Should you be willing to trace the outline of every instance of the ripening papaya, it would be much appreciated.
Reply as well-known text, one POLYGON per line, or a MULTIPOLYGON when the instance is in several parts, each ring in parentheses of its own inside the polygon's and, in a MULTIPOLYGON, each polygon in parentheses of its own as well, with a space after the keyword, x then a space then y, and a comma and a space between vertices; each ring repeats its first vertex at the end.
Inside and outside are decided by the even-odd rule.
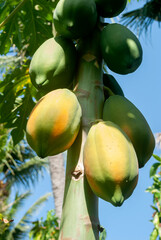
POLYGON ((84 152, 83 154, 85 173, 89 184, 94 193, 99 197, 111 203, 115 206, 121 206, 126 199, 130 197, 134 190, 137 184, 138 178, 138 162, 136 154, 133 146, 130 140, 126 134, 122 130, 119 126, 109 121, 103 122, 100 121, 91 127, 88 133, 86 141, 84 147, 84 152))
POLYGON ((103 17, 108 18, 114 17, 118 15, 125 9, 127 2, 127 0, 95 0, 98 12, 99 15, 103 17))
POLYGON ((55 155, 64 151, 68 149, 72 145, 75 140, 79 130, 81 121, 81 117, 82 113, 80 105, 74 93, 67 89, 58 89, 50 92, 41 98, 35 106, 32 111, 29 117, 26 128, 26 134, 27 140, 32 149, 36 152, 38 156, 43 158, 48 156, 55 155))
POLYGON ((73 76, 74 76, 77 57, 76 50, 73 42, 60 36, 59 37, 51 38, 45 41, 37 50, 33 56, 30 64, 29 71, 31 81, 36 88, 41 91, 45 94, 53 90, 60 88, 72 88, 73 76))
POLYGON ((120 24, 114 23, 113 24, 109 24, 105 26, 101 33, 101 51, 105 62, 110 70, 119 74, 128 74, 134 72, 140 65, 142 61, 142 54, 143 54, 141 45, 137 37, 126 27, 120 24))
POLYGON ((89 34, 93 30, 97 20, 97 14, 96 5, 94 1, 94 0, 64 0, 60 0, 56 6, 53 16, 54 25, 57 32, 61 35, 71 39, 79 39, 77 38, 83 37, 89 34))
POLYGON ((146 120, 142 114, 136 107, 133 103, 132 103, 126 98, 122 96, 116 95, 112 96, 110 96, 105 102, 103 109, 103 120, 106 121, 111 121, 120 126, 120 127, 129 137, 135 149, 139 163, 139 168, 143 167, 148 160, 149 160, 152 155, 155 145, 155 140, 152 132, 146 120))
POLYGON ((124 96, 124 95, 123 91, 121 87, 114 77, 112 75, 108 74, 103 74, 103 79, 104 91, 105 101, 109 96, 114 95, 119 95, 124 96))

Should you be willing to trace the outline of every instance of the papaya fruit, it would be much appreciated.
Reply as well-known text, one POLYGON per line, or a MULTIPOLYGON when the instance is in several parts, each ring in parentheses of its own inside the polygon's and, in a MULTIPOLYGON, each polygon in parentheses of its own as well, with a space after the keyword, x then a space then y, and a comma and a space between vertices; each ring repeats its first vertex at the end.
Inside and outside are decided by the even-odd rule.
POLYGON ((36 88, 41 91, 45 94, 53 90, 60 88, 72 88, 72 84, 73 78, 75 71, 77 56, 75 47, 72 41, 66 39, 60 36, 59 37, 51 38, 45 41, 37 50, 33 56, 30 64, 29 71, 31 81, 36 88))
POLYGON ((101 40, 100 40, 102 56, 109 69, 114 72, 120 74, 128 74, 134 72, 140 65, 142 61, 142 54, 143 54, 141 45, 139 41, 135 35, 126 27, 120 24, 114 23, 113 24, 109 24, 105 26, 101 33, 101 40))
POLYGON ((88 182, 91 188, 96 195, 106 201, 109 202, 115 206, 121 206, 126 199, 130 197, 135 188, 137 184, 138 178, 138 162, 136 154, 133 146, 130 140, 126 134, 122 130, 119 126, 109 121, 103 122, 100 121, 91 127, 88 133, 86 141, 84 147, 84 152, 83 154, 85 173, 88 182))
POLYGON ((81 117, 82 113, 80 105, 74 93, 67 89, 58 89, 50 92, 41 98, 35 106, 32 111, 27 122, 26 131, 26 136, 28 143, 31 147, 37 154, 38 156, 42 158, 60 153, 68 149, 72 145, 75 140, 79 130, 81 121, 81 117))
POLYGON ((97 14, 96 5, 94 1, 94 0, 64 0, 60 0, 56 6, 53 16, 54 25, 57 32, 61 35, 71 39, 79 39, 77 38, 83 37, 89 34, 93 29, 96 24, 97 18, 97 14))
POLYGON ((121 87, 114 77, 112 75, 108 74, 103 73, 105 74, 103 74, 103 78, 104 92, 105 100, 108 99, 109 96, 114 95, 119 95, 124 96, 124 95, 123 91, 121 87))
POLYGON ((111 121, 118 125, 129 137, 133 145, 136 152, 139 163, 139 167, 142 168, 150 158, 152 155, 155 145, 155 140, 152 132, 146 120, 142 114, 136 107, 133 103, 132 103, 126 98, 122 96, 116 95, 112 96, 111 96, 105 101, 103 109, 103 120, 106 121, 111 121))
POLYGON ((127 2, 127 0, 95 0, 97 8, 98 14, 103 17, 108 18, 114 17, 118 15, 125 9, 127 2))

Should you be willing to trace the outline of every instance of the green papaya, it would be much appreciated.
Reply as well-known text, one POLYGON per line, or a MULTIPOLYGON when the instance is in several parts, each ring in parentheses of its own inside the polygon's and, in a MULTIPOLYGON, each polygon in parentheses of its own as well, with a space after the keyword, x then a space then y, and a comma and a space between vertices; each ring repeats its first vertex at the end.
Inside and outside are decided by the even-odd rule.
POLYGON ((38 156, 43 158, 49 156, 55 155, 69 149, 75 140, 78 133, 80 127, 81 119, 82 114, 81 107, 74 93, 67 89, 58 89, 50 92, 41 98, 33 109, 29 117, 26 128, 26 136, 28 143, 31 147, 37 154, 38 156))
POLYGON ((142 61, 142 48, 140 43, 136 36, 126 27, 120 24, 115 23, 113 24, 109 24, 105 26, 101 33, 101 51, 105 62, 110 70, 119 74, 128 74, 134 72, 140 65, 142 61))
POLYGON ((125 9, 127 2, 127 0, 95 0, 98 12, 99 15, 103 17, 108 18, 114 17, 118 15, 125 9))
POLYGON ((30 64, 29 71, 31 81, 36 88, 41 91, 45 94, 55 89, 62 88, 72 88, 73 76, 74 76, 77 58, 76 50, 74 45, 72 41, 66 39, 60 36, 59 37, 51 38, 44 42, 37 50, 33 56, 30 64))
POLYGON ((56 6, 53 16, 54 25, 57 32, 61 35, 71 39, 79 39, 77 38, 83 37, 89 34, 93 30, 97 20, 97 14, 96 5, 94 1, 94 0, 64 0, 60 0, 56 6))
POLYGON ((115 206, 121 206, 126 199, 130 197, 135 188, 137 184, 138 178, 138 162, 136 154, 133 146, 130 140, 127 135, 123 132, 119 126, 109 121, 105 122, 101 122, 97 123, 90 128, 84 147, 84 153, 83 153, 85 173, 89 184, 94 193, 99 197, 111 203, 115 206))
POLYGON ((108 98, 105 102, 103 109, 103 120, 106 121, 111 121, 118 125, 129 137, 135 149, 139 163, 139 167, 142 168, 150 158, 152 155, 155 145, 155 140, 152 132, 146 120, 142 114, 136 107, 133 103, 132 103, 126 98, 122 96, 117 95, 113 95, 108 98))
POLYGON ((112 75, 108 74, 103 74, 103 79, 104 91, 105 101, 109 96, 114 95, 119 95, 124 96, 123 90, 122 89, 116 80, 112 75))

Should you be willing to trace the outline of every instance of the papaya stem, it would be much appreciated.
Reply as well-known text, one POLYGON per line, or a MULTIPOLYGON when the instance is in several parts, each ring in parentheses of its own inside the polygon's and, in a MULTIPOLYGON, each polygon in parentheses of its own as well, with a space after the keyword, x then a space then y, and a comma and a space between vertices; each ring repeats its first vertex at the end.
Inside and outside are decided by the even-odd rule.
POLYGON ((111 96, 115 95, 110 88, 109 88, 105 86, 103 86, 104 90, 107 91, 109 96, 111 96))
POLYGON ((18 4, 16 8, 12 11, 6 19, 0 23, 0 28, 1 28, 10 21, 11 18, 14 17, 15 14, 17 13, 27 0, 24 0, 18 4))
POLYGON ((63 208, 60 229, 59 240, 64 240, 68 239, 77 240, 98 240, 100 228, 98 214, 98 198, 92 191, 87 181, 85 174, 83 160, 83 150, 87 135, 92 123, 97 119, 102 119, 102 112, 104 100, 102 74, 102 59, 100 59, 98 47, 98 36, 97 34, 81 42, 83 51, 78 49, 79 55, 79 60, 76 78, 76 86, 74 90, 82 109, 82 124, 78 135, 74 143, 68 151, 67 156, 66 177, 63 208))
POLYGON ((64 200, 62 216, 60 230, 59 240, 72 239, 82 240, 85 239, 90 240, 94 240, 99 238, 99 232, 98 228, 99 224, 98 215, 98 199, 91 190, 84 174, 83 157, 83 148, 86 137, 86 133, 81 129, 77 138, 70 150, 68 150, 65 187, 64 200))

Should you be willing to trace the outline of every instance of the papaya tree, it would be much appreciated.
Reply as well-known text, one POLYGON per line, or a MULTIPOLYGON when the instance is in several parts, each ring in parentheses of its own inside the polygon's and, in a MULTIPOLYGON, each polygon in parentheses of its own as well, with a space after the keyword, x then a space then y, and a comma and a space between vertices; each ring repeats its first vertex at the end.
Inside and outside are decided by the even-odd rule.
MULTIPOLYGON (((67 156, 65 185, 62 215, 60 225, 59 239, 82 239, 98 240, 101 229, 98 214, 98 197, 102 198, 115 206, 121 206, 132 194, 136 186, 139 172, 139 167, 143 167, 152 155, 155 144, 154 137, 143 115, 125 98, 121 88, 121 95, 126 105, 120 104, 118 124, 117 121, 118 116, 114 114, 116 106, 120 103, 119 99, 114 102, 114 106, 111 111, 114 119, 107 119, 109 111, 106 106, 117 93, 119 86, 116 81, 104 85, 103 77, 105 68, 122 75, 133 73, 141 66, 143 52, 141 45, 136 36, 127 28, 117 23, 111 23, 110 18, 118 15, 126 8, 126 1, 96 0, 87 1, 83 0, 61 0, 55 3, 54 10, 52 17, 50 10, 43 7, 44 0, 39 0, 36 6, 32 0, 22 2, 33 9, 34 14, 39 13, 35 21, 35 27, 39 22, 44 31, 41 36, 38 24, 37 35, 43 41, 36 45, 34 36, 35 30, 31 29, 29 36, 23 44, 29 67, 26 72, 29 80, 20 91, 24 95, 28 86, 32 89, 35 95, 30 94, 32 102, 36 97, 37 102, 30 112, 29 116, 23 119, 20 110, 16 112, 17 122, 21 127, 21 135, 25 130, 28 143, 39 156, 43 158, 59 154, 67 150, 67 156), (44 35, 53 22, 52 34, 44 35), (139 145, 135 144, 140 136, 144 139, 139 145), (42 26, 42 14, 43 10, 45 14, 45 22, 42 26), (146 142, 146 147, 141 143, 146 142), (148 151, 144 153, 145 147, 148 151), (123 116, 125 117, 121 123, 123 116)), ((18 18, 22 30, 20 36, 27 32, 30 25, 30 21, 22 11, 18 18), (24 27, 23 21, 28 21, 24 27)), ((12 36, 18 40, 17 49, 22 43, 17 38, 17 34, 12 36)), ((17 125, 9 125, 14 127, 13 136, 18 129, 17 125)), ((3 28, 2 38, 7 29, 3 28)), ((18 5, 17 9, 22 6, 18 5)))
MULTIPOLYGON (((28 142, 40 157, 44 157, 56 154, 61 152, 67 149, 67 160, 63 210, 61 219, 59 239, 99 239, 99 232, 101 229, 98 216, 98 196, 116 206, 121 206, 126 199, 130 197, 137 184, 138 174, 139 167, 143 167, 152 155, 155 144, 154 137, 148 124, 140 111, 133 107, 131 107, 131 103, 123 96, 121 96, 125 102, 125 107, 121 103, 119 115, 120 119, 119 121, 117 114, 111 120, 105 118, 111 115, 107 105, 115 96, 115 90, 107 85, 104 92, 103 75, 103 60, 105 65, 114 72, 121 74, 128 74, 136 71, 142 61, 142 48, 140 42, 132 32, 127 28, 117 23, 114 24, 102 22, 102 18, 108 18, 116 15, 123 11, 126 5, 124 0, 121 6, 115 4, 118 9, 116 10, 113 4, 109 1, 110 15, 104 6, 105 1, 90 1, 89 4, 85 1, 60 0, 56 6, 53 16, 54 32, 54 38, 47 40, 38 48, 34 54, 29 68, 29 72, 33 85, 40 91, 44 93, 31 112, 27 124, 26 131, 28 142), (76 58, 72 58, 71 67, 74 67, 74 72, 70 80, 72 84, 68 85, 68 75, 63 73, 65 68, 69 73, 73 69, 66 65, 68 61, 67 51, 62 51, 64 48, 62 44, 58 42, 58 38, 67 39, 65 50, 71 48, 71 44, 74 43, 76 54, 76 58), (147 153, 144 152, 145 147, 136 140, 142 136, 141 142, 145 142, 147 153), (59 44, 59 55, 57 51, 53 46, 55 40, 59 44), (104 93, 107 89, 109 95, 105 102, 104 93), (74 94, 78 101, 76 108, 74 94), (81 24, 86 18, 86 25, 81 24), (126 117, 120 125, 123 116, 126 117), (70 139, 74 139, 72 143, 70 139), (64 84, 57 87, 60 84, 64 84)), ((121 99, 117 99, 111 110, 112 115, 121 99)))

